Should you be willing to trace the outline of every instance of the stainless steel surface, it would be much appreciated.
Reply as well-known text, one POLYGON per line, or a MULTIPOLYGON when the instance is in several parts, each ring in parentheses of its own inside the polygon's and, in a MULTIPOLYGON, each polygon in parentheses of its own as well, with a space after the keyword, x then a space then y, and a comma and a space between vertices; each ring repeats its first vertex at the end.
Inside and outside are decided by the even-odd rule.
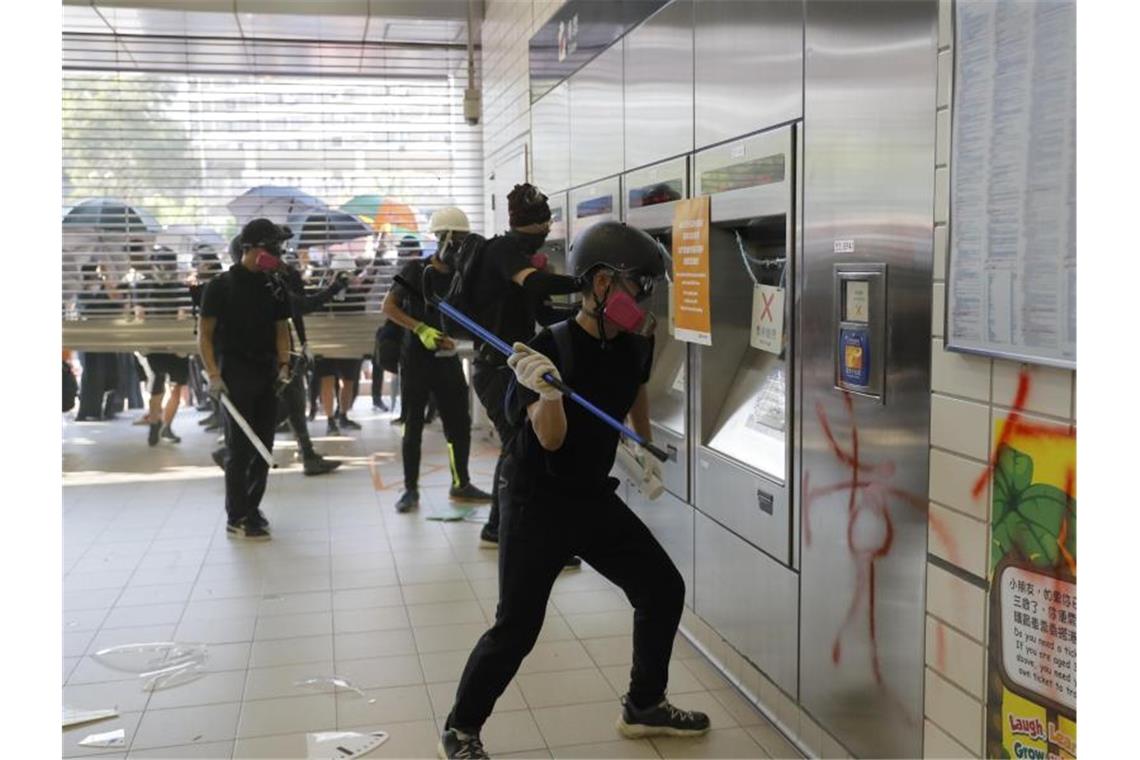
POLYGON ((695 5, 695 147, 699 148, 802 117, 803 96, 803 0, 765 0, 761 2, 741 2, 737 0, 699 0, 695 5))
POLYGON ((623 168, 623 121, 622 70, 623 52, 621 43, 616 43, 570 77, 570 129, 571 147, 570 186, 576 186, 592 182, 621 172, 623 168))
POLYGON ((694 510, 688 503, 666 490, 656 501, 647 500, 627 478, 624 483, 628 497, 626 502, 634 512, 646 525, 673 561, 684 580, 686 591, 686 604, 692 609, 695 601, 694 564, 694 510))
POLYGON ((792 204, 792 144, 795 132, 789 125, 700 151, 694 158, 693 184, 696 196, 714 195, 710 208, 710 221, 714 223, 740 220, 786 213, 792 204), (750 164, 783 156, 783 176, 779 180, 764 178, 757 172, 748 180, 750 164), (720 191, 717 187, 727 175, 740 175, 742 187, 720 191))
POLYGON ((629 33, 625 39, 624 113, 625 168, 632 168, 693 151, 693 4, 692 0, 675 0, 629 33))
POLYGON ((570 95, 568 82, 564 82, 551 90, 531 107, 531 132, 533 148, 533 170, 534 184, 549 195, 553 192, 567 189, 570 185, 570 95))
POLYGON ((602 221, 617 220, 621 218, 621 197, 619 177, 615 176, 604 180, 573 189, 569 193, 568 231, 570 243, 588 228, 602 221))
POLYGON ((933 253, 937 2, 926 0, 847 3, 808 0, 805 81, 804 267, 801 272, 802 448, 799 458, 803 521, 801 623, 801 702, 815 720, 859 757, 918 757, 922 755, 930 365, 930 295, 933 253), (833 287, 835 263, 883 262, 889 266, 886 303, 889 316, 884 405, 834 390, 833 287), (836 241, 853 241, 851 253, 836 255, 836 241))
POLYGON ((703 513, 779 562, 790 566, 791 535, 789 502, 785 485, 740 467, 738 463, 705 447, 699 447, 695 477, 697 485, 697 507, 703 513))
POLYGON ((694 515, 695 523, 694 540, 695 612, 708 623, 738 651, 763 671, 776 685, 793 698, 797 696, 797 642, 799 579, 797 574, 763 554, 698 511, 694 515))
MULTIPOLYGON (((664 284, 656 289, 648 304, 657 321, 653 370, 649 383, 650 412, 655 441, 670 453, 670 460, 662 464, 664 484, 669 491, 686 501, 690 498, 690 455, 688 431, 689 406, 688 402, 689 344, 674 339, 670 332, 670 304, 672 296, 671 288, 664 284)), ((688 157, 686 156, 627 173, 622 179, 624 218, 626 223, 644 230, 659 240, 667 251, 671 250, 672 222, 677 200, 664 200, 676 194, 677 199, 688 198, 688 157)))
POLYGON ((549 257, 548 270, 558 274, 566 274, 566 257, 568 242, 568 194, 564 192, 549 194, 548 201, 551 211, 551 228, 540 250, 549 257))

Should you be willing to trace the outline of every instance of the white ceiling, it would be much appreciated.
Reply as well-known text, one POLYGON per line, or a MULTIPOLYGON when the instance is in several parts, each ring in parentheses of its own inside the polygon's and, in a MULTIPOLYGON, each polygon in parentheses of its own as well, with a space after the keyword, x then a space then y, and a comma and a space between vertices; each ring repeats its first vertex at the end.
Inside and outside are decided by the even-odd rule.
MULTIPOLYGON (((153 36, 250 38, 358 42, 403 42, 461 44, 466 42, 468 0, 261 0, 64 0, 63 32, 153 36)), ((476 0, 476 22, 482 17, 482 1, 476 0)))

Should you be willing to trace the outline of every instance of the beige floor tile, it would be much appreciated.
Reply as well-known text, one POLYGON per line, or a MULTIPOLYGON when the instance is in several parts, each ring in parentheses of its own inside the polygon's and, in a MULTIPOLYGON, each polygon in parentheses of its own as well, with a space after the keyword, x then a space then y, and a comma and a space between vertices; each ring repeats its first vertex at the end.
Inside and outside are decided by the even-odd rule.
POLYGON ((607 589, 603 590, 553 594, 550 600, 563 615, 573 614, 592 613, 624 610, 629 612, 632 608, 628 601, 621 592, 607 589))
POLYGON ((262 596, 257 610, 259 617, 263 617, 332 611, 332 593, 327 591, 317 591, 286 594, 267 594, 262 596))
MULTIPOLYGON (((427 687, 435 716, 445 717, 450 711, 454 703, 458 681, 446 681, 448 682, 429 683, 427 687)), ((516 679, 510 683, 495 704, 495 711, 512 711, 528 709, 528 705, 523 696, 516 679)))
POLYGON ((624 665, 629 666, 632 662, 632 637, 623 635, 617 636, 603 637, 585 640, 581 643, 587 650, 595 664, 601 667, 616 665, 624 665))
POLYGON ((288 615, 277 615, 257 618, 254 634, 254 641, 293 638, 333 634, 333 618, 331 612, 311 612, 288 615))
POLYGON ((556 760, 628 760, 657 758, 661 757, 649 739, 637 740, 622 739, 618 741, 603 742, 591 744, 582 744, 555 748, 550 751, 556 760))
POLYGON ((333 614, 333 625, 336 633, 355 633, 369 631, 390 630, 408 628, 410 625, 407 612, 403 606, 389 606, 382 607, 336 610, 333 614))
POLYGON ((618 694, 595 666, 581 669, 547 673, 518 674, 516 680, 528 705, 533 709, 556 706, 603 701, 616 702, 618 694))
POLYGON ((151 693, 143 690, 141 682, 137 679, 117 681, 67 685, 63 690, 63 704, 78 709, 98 709, 117 708, 121 713, 132 712, 141 712, 146 706, 151 693))
POLYGON ((250 667, 264 667, 309 662, 325 662, 333 660, 333 636, 324 635, 311 637, 277 640, 271 640, 254 642, 251 650, 250 667))
POLYGON ((495 710, 481 731, 481 739, 490 754, 545 749, 545 743, 531 712, 526 710, 512 711, 495 710))
POLYGON ((398 629, 383 631, 369 631, 358 633, 338 634, 334 636, 335 658, 339 660, 344 659, 359 659, 400 655, 415 654, 417 650, 411 629, 398 629))
POLYGON ((582 644, 576 640, 547 642, 536 644, 529 655, 523 660, 519 670, 520 674, 580 669, 590 667, 592 662, 582 644))
POLYGON ((418 721, 385 723, 382 727, 370 724, 347 727, 343 729, 363 732, 381 730, 388 732, 389 737, 386 742, 366 756, 368 760, 376 758, 388 758, 406 760, 413 758, 437 758, 436 749, 439 738, 439 734, 434 720, 422 720, 418 721))
POLYGON ((762 746, 772 758, 784 759, 791 758, 799 758, 803 756, 796 747, 773 726, 769 722, 756 726, 745 727, 751 737, 762 746))
POLYGON ((131 760, 215 760, 231 758, 234 746, 234 741, 225 741, 149 749, 145 750, 132 751, 129 756, 131 760))
POLYGON ((415 643, 419 652, 424 654, 444 651, 471 650, 488 627, 485 623, 468 623, 419 627, 414 629, 415 643))
POLYGON ((425 683, 431 683, 446 681, 457 681, 460 677, 470 654, 470 651, 456 650, 455 651, 431 653, 419 655, 425 683))
POLYGON ((715 699, 729 712, 740 726, 744 727, 764 724, 769 722, 752 703, 746 699, 735 689, 723 689, 710 692, 715 699))
POLYGON ((691 672, 706 689, 713 691, 717 691, 733 687, 721 671, 714 666, 706 659, 702 657, 689 660, 686 663, 691 672))
POLYGON ((550 612, 548 607, 548 616, 543 620, 543 625, 538 637, 537 642, 541 642, 564 641, 576 639, 575 635, 563 617, 554 612, 550 612))
POLYGON ((209 669, 218 671, 229 670, 246 670, 249 666, 252 645, 248 641, 239 643, 213 644, 208 646, 208 654, 207 665, 209 669))
POLYGON ((411 624, 416 627, 437 625, 471 623, 487 624, 488 620, 481 606, 473 600, 458 601, 417 605, 408 605, 407 612, 411 624))
POLYGON ((117 608, 132 606, 159 604, 185 604, 193 587, 193 583, 181 583, 130 587, 125 588, 122 594, 115 603, 117 608))
POLYGON ((146 709, 150 710, 238 702, 242 700, 246 676, 245 671, 210 672, 207 668, 205 675, 189 683, 153 692, 146 709))
POLYGON ((472 600, 476 598, 469 583, 465 580, 459 581, 449 581, 434 583, 422 583, 410 584, 406 582, 402 584, 403 597, 406 604, 413 605, 447 602, 465 600, 472 600))
POLYGON ((87 653, 89 645, 96 635, 96 631, 92 630, 85 631, 65 631, 62 635, 62 652, 65 657, 80 657, 87 653))
POLYGON ((302 732, 334 730, 336 725, 336 704, 333 695, 312 695, 288 698, 247 701, 242 706, 237 736, 243 738, 302 732))
POLYGON ((631 635, 633 628, 633 615, 632 610, 618 610, 605 612, 568 614, 563 616, 577 637, 583 639, 623 635, 631 635))
POLYGON ((421 668, 420 657, 415 655, 400 655, 400 656, 369 658, 353 660, 337 659, 335 669, 336 674, 348 679, 360 688, 366 689, 420 684, 424 682, 424 674, 421 668))
POLYGON ((175 604, 150 604, 141 606, 119 607, 112 609, 103 623, 102 629, 176 624, 180 618, 185 605, 181 603, 175 604))
POLYGON ((374 724, 382 728, 386 724, 392 722, 405 722, 430 719, 433 714, 426 686, 421 684, 383 689, 367 689, 365 699, 354 693, 339 692, 336 697, 337 717, 338 727, 374 724))
POLYGON ((621 738, 615 727, 615 723, 620 713, 620 705, 615 701, 609 701, 575 705, 535 709, 533 713, 548 747, 554 747, 615 741, 621 738))
POLYGON ((247 616, 183 621, 178 627, 175 634, 176 639, 184 641, 204 642, 210 644, 236 643, 253 641, 257 618, 251 614, 247 616))
POLYGON ((237 598, 193 601, 186 605, 181 622, 213 621, 220 619, 255 617, 258 613, 261 602, 259 597, 235 597, 237 598))
POLYGON ((399 606, 404 603, 401 587, 394 585, 340 590, 332 593, 332 607, 334 612, 360 609, 399 606))
MULTIPOLYGON (((705 691, 704 686, 694 677, 685 663, 678 660, 672 660, 669 665, 669 678, 667 693, 671 695, 686 694, 705 691)), ((624 694, 629 690, 630 676, 630 665, 615 665, 602 668, 601 672, 612 687, 618 694, 624 694)))
POLYGON ((311 695, 315 692, 296 685, 297 681, 316 677, 338 675, 331 660, 330 661, 284 665, 272 667, 253 667, 244 673, 245 680, 244 701, 311 695))
POLYGON ((399 569, 399 583, 404 584, 438 583, 467 580, 462 567, 455 565, 414 565, 399 569))
POLYGON ((234 743, 233 760, 303 760, 308 757, 307 750, 307 738, 305 732, 281 735, 239 739, 234 743))
POLYGON ((711 730, 707 735, 696 737, 656 737, 651 740, 662 758, 761 758, 766 756, 765 751, 744 729, 736 728, 711 730))
POLYGON ((234 738, 239 714, 242 707, 240 703, 221 704, 161 710, 149 710, 144 714, 131 749, 226 741, 234 738))

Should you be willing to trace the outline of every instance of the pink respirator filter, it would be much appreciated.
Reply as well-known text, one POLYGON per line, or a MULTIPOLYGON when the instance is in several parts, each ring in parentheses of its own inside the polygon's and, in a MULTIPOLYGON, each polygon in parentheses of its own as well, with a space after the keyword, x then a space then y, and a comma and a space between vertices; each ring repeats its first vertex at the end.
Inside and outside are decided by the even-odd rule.
POLYGON ((640 330, 646 318, 646 314, 632 297, 623 292, 617 292, 607 300, 605 308, 605 318, 622 330, 627 332, 636 333, 640 330))

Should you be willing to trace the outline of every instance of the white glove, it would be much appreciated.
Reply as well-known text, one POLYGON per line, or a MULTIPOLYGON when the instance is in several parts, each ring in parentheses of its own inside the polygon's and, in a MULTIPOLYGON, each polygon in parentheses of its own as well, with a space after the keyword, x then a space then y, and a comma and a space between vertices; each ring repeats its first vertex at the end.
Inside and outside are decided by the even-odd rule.
POLYGON ((301 349, 302 356, 308 367, 312 367, 315 363, 315 357, 309 344, 307 342, 302 344, 301 349))
POLYGON ((620 445, 625 449, 626 456, 632 461, 631 466, 635 467, 635 472, 630 473, 637 481, 637 487, 649 500, 656 500, 664 492, 663 477, 663 472, 659 461, 647 451, 628 440, 623 438, 620 445))
POLYGON ((562 380, 555 366, 548 357, 532 349, 522 342, 517 342, 512 345, 515 352, 507 360, 507 364, 514 372, 521 385, 537 393, 544 400, 551 401, 560 399, 562 394, 559 390, 543 379, 543 375, 550 373, 555 379, 562 380))
POLYGON ((223 394, 229 394, 229 390, 221 376, 209 377, 207 392, 210 397, 220 404, 220 396, 223 394))

